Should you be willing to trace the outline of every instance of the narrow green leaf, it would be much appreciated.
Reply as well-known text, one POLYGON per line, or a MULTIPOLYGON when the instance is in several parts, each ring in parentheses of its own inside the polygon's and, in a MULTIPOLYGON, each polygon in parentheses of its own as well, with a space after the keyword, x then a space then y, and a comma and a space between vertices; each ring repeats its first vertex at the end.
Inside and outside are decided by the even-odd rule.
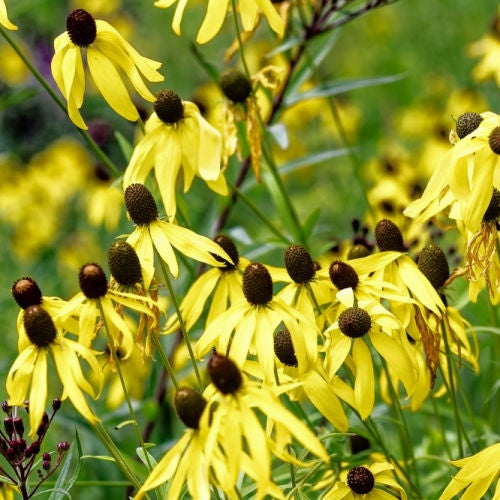
POLYGON ((369 87, 396 82, 404 78, 406 74, 398 74, 386 76, 344 80, 329 82, 320 85, 310 90, 298 94, 292 95, 286 98, 285 105, 290 106, 304 100, 321 97, 330 97, 351 91, 357 89, 369 87))
MULTIPOLYGON (((147 466, 150 464, 154 467, 157 463, 156 459, 149 453, 147 452, 145 453, 143 448, 141 447, 136 447, 136 452, 139 458, 143 464, 147 466)), ((151 447, 155 445, 150 445, 151 447)))
POLYGON ((50 500, 59 500, 65 497, 71 498, 69 492, 76 480, 79 474, 81 466, 82 452, 81 444, 79 438, 78 433, 75 429, 75 439, 68 450, 60 468, 58 477, 49 499, 50 500))
POLYGON ((115 137, 117 141, 121 151, 124 157, 127 162, 129 161, 132 155, 133 150, 133 146, 125 137, 121 132, 117 131, 115 133, 115 137))
POLYGON ((200 51, 195 43, 190 44, 190 50, 199 64, 203 67, 206 72, 215 82, 219 82, 219 73, 218 69, 216 65, 208 61, 200 51))
POLYGON ((319 219, 321 209, 318 207, 312 211, 306 219, 302 227, 307 241, 311 236, 313 231, 319 219))
POLYGON ((131 425, 135 424, 135 421, 133 420, 127 420, 118 424, 114 427, 117 430, 119 430, 129 425, 131 425))

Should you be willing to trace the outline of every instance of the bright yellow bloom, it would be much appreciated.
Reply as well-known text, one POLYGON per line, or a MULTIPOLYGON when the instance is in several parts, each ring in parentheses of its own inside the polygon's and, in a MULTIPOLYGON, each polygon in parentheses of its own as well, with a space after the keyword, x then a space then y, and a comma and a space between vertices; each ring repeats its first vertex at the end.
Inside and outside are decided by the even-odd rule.
MULTIPOLYGON (((490 446, 476 454, 459 460, 451 461, 451 464, 461 469, 453 478, 441 495, 439 500, 449 500, 455 497, 460 491, 465 490, 461 498, 464 500, 473 500, 483 498, 488 489, 500 476, 500 442, 490 446)), ((497 482, 493 498, 493 500, 500 500, 500 482, 497 482)))
MULTIPOLYGON (((237 4, 244 31, 252 31, 258 23, 259 17, 262 14, 266 17, 271 28, 277 33, 279 37, 283 36, 285 27, 282 19, 276 10, 271 0, 239 0, 237 4)), ((222 27, 228 10, 230 5, 230 0, 208 0, 207 11, 204 19, 197 35, 196 42, 200 44, 206 43, 216 36, 222 27)), ((180 35, 180 24, 188 0, 179 0, 172 22, 172 28, 176 34, 180 35)), ((157 0, 154 5, 161 8, 167 8, 173 5, 177 0, 157 0)))
POLYGON ((9 404, 15 406, 23 405, 28 395, 29 404, 30 436, 34 437, 41 422, 45 410, 48 390, 47 378, 48 368, 48 356, 52 357, 61 383, 64 389, 63 398, 68 397, 76 408, 90 423, 98 420, 87 403, 84 392, 97 399, 103 382, 102 372, 94 351, 82 345, 65 337, 63 331, 55 326, 48 312, 38 305, 33 305, 26 309, 24 315, 24 327, 31 344, 20 352, 13 364, 7 377, 6 386, 9 397, 9 404), (85 360, 90 370, 89 374, 85 375, 80 365, 80 358, 85 360), (93 386, 88 380, 95 381, 93 386))
POLYGON ((8 18, 6 5, 4 0, 0 0, 0 24, 4 27, 10 30, 17 30, 17 26, 10 22, 9 18, 8 18))
POLYGON ((369 465, 352 467, 349 471, 341 472, 339 481, 336 482, 332 489, 327 492, 322 500, 355 500, 361 498, 364 500, 383 500, 398 499, 407 500, 407 495, 401 485, 395 480, 393 472, 394 466, 387 462, 379 462, 369 465))
MULTIPOLYGON (((220 448, 224 456, 228 457, 227 464, 228 482, 223 485, 224 490, 229 490, 235 485, 241 470, 247 468, 247 473, 257 482, 257 490, 255 498, 263 498, 273 484, 271 477, 272 454, 286 462, 301 466, 306 465, 289 454, 288 447, 295 441, 322 461, 329 462, 328 454, 319 440, 310 429, 281 403, 279 394, 287 390, 282 385, 275 388, 251 380, 242 373, 231 359, 214 352, 208 364, 208 371, 212 384, 204 391, 209 405, 213 412, 208 438, 214 450, 220 448)), ((275 487, 272 496, 284 498, 283 494, 275 487)))
POLYGON ((125 203, 130 216, 137 225, 131 235, 127 238, 127 242, 134 248, 141 262, 145 288, 148 289, 155 272, 155 252, 165 262, 175 279, 178 274, 178 263, 172 245, 185 255, 213 266, 223 267, 228 263, 232 264, 232 259, 217 243, 188 229, 171 222, 159 219, 157 205, 151 193, 143 184, 135 183, 128 186, 125 191, 125 203))
POLYGON ((282 322, 290 333, 295 352, 297 356, 299 373, 303 373, 311 367, 317 356, 317 338, 320 332, 311 321, 277 297, 273 297, 272 280, 268 270, 261 263, 251 263, 245 270, 243 278, 243 293, 245 298, 237 302, 211 322, 198 341, 195 350, 196 357, 201 358, 214 348, 219 352, 229 354, 239 367, 243 366, 249 354, 258 356, 266 381, 274 381, 275 358, 273 344, 273 333, 282 322))
POLYGON ((362 419, 367 418, 372 411, 375 399, 375 381, 373 369, 372 355, 368 344, 363 337, 368 334, 371 344, 384 360, 397 374, 404 386, 407 394, 411 397, 416 379, 417 369, 414 359, 410 356, 405 331, 397 318, 376 301, 355 301, 353 290, 349 288, 336 294, 341 303, 337 319, 324 333, 327 338, 326 351, 326 365, 331 378, 345 362, 355 375, 354 392, 355 407, 358 411, 362 419), (348 355, 352 352, 352 360, 348 355))
POLYGON ((82 49, 86 48, 86 59, 91 76, 99 91, 112 109, 125 118, 132 121, 138 120, 139 114, 131 99, 123 80, 123 74, 144 100, 154 101, 154 97, 145 84, 143 78, 151 82, 159 82, 165 78, 157 71, 161 63, 141 56, 110 24, 101 20, 96 20, 82 8, 72 12, 67 19, 67 31, 57 37, 54 42, 55 53, 51 65, 52 73, 55 81, 68 104, 68 114, 73 123, 83 129, 87 127, 79 111, 82 105, 85 91, 85 77, 82 54, 82 49))
MULTIPOLYGON (((246 258, 239 256, 236 246, 228 236, 218 235, 214 240, 230 255, 234 264, 227 263, 222 267, 215 267, 206 271, 197 278, 186 293, 180 305, 180 310, 187 332, 191 329, 201 316, 206 305, 212 296, 205 323, 206 327, 231 305, 243 299, 242 282, 242 277, 244 270, 250 263, 246 258)), ((171 315, 167 322, 164 333, 172 333, 180 327, 179 320, 176 315, 171 315)))
POLYGON ((176 213, 176 182, 182 168, 184 180, 184 193, 189 190, 195 175, 202 178, 212 190, 222 195, 227 195, 227 186, 221 170, 222 141, 220 133, 205 120, 194 103, 182 100, 175 92, 168 90, 159 92, 154 105, 154 111, 145 124, 145 133, 136 146, 124 175, 123 183, 125 188, 134 183, 144 183, 149 173, 153 168, 166 213, 169 219, 174 218, 176 213))

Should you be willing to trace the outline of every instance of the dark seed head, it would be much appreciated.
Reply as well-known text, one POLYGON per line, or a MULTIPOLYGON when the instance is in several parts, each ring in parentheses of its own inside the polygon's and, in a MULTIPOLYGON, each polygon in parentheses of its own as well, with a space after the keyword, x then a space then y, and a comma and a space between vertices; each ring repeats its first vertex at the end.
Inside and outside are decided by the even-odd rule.
POLYGON ((500 154, 500 127, 495 127, 491 132, 489 136, 489 144, 492 151, 496 154, 500 154))
POLYGON ((500 191, 494 187, 493 190, 492 197, 483 217, 483 221, 486 222, 494 221, 500 217, 500 191))
POLYGON ((436 290, 440 289, 444 284, 450 275, 448 262, 444 253, 440 247, 431 243, 422 249, 419 255, 417 263, 418 267, 436 290))
POLYGON ((36 281, 29 277, 24 277, 17 280, 13 285, 11 291, 14 298, 20 307, 24 309, 32 305, 40 305, 42 302, 42 293, 36 281))
POLYGON ((79 273, 79 284, 81 290, 88 299, 97 299, 105 296, 108 290, 108 284, 107 279, 103 270, 97 263, 90 263, 83 266, 82 267, 79 273))
POLYGON ((133 183, 125 189, 125 203, 128 213, 136 225, 145 225, 149 224, 158 218, 158 210, 157 205, 152 194, 143 184, 137 183, 133 183))
POLYGON ((39 305, 32 305, 25 309, 23 323, 28 337, 31 343, 41 348, 46 347, 54 341, 57 335, 57 331, 52 319, 48 312, 39 305))
POLYGON ((108 263, 110 271, 114 279, 120 284, 126 286, 131 286, 142 280, 142 274, 140 262, 136 252, 132 246, 124 240, 119 240, 112 243, 108 252, 108 263))
POLYGON ((280 330, 275 334, 274 339, 274 351, 278 359, 284 364, 288 366, 292 366, 297 367, 298 363, 295 353, 294 347, 292 341, 290 332, 287 330, 280 330))
POLYGON ((356 466, 349 470, 347 477, 347 483, 349 487, 355 494, 362 495, 368 494, 374 488, 375 480, 373 473, 367 468, 362 466, 356 466))
POLYGON ((243 277, 243 293, 248 302, 253 305, 265 305, 272 300, 273 294, 273 285, 271 277, 266 267, 259 263, 251 263, 245 269, 243 277))
POLYGON ((66 28, 71 41, 71 42, 80 47, 87 47, 95 41, 97 33, 96 24, 92 15, 83 9, 77 9, 69 14, 66 20, 66 28))
POLYGON ((213 239, 231 258, 234 264, 231 264, 221 257, 215 254, 214 257, 217 261, 225 264, 222 269, 227 271, 233 270, 237 267, 239 260, 239 255, 238 250, 235 244, 232 239, 225 235, 220 234, 213 239))
POLYGON ((285 255, 285 267, 289 275, 293 281, 300 284, 308 282, 312 280, 315 274, 315 270, 314 263, 311 256, 307 250, 301 245, 294 244, 287 248, 285 255))
POLYGON ((189 387, 182 387, 177 390, 174 399, 174 403, 177 414, 184 424, 188 427, 194 429, 198 429, 199 425, 199 421, 207 403, 204 397, 200 393, 189 387))
POLYGON ((330 278, 334 286, 339 290, 351 287, 354 290, 359 282, 359 278, 356 272, 353 267, 346 263, 342 261, 335 261, 330 265, 329 272, 330 278))
POLYGON ((220 392, 224 394, 233 394, 237 392, 241 386, 243 381, 241 373, 236 364, 229 358, 219 354, 214 351, 209 361, 207 369, 211 381, 220 392))
POLYGON ((371 319, 369 314, 363 309, 356 307, 351 307, 344 310, 339 316, 338 323, 340 331, 345 335, 351 338, 358 338, 363 336, 368 333, 371 327, 371 319))
POLYGON ((243 103, 250 95, 252 91, 252 86, 245 74, 238 70, 230 69, 221 74, 220 85, 223 92, 226 97, 235 103, 243 103))
POLYGON ((349 250, 347 257, 348 260, 351 260, 364 257, 370 255, 370 249, 366 246, 363 244, 358 243, 352 246, 349 250))
POLYGON ((473 112, 465 112, 459 116, 456 122, 456 133, 461 140, 463 138, 478 128, 478 127, 483 120, 483 117, 477 113, 473 112))
POLYGON ((154 111, 160 120, 169 125, 179 122, 184 117, 184 106, 181 99, 177 93, 168 89, 166 89, 159 92, 154 103, 154 111))
POLYGON ((387 219, 382 219, 377 224, 375 230, 375 237, 377 245, 381 251, 393 251, 404 252, 405 250, 403 238, 399 228, 391 221, 387 219))

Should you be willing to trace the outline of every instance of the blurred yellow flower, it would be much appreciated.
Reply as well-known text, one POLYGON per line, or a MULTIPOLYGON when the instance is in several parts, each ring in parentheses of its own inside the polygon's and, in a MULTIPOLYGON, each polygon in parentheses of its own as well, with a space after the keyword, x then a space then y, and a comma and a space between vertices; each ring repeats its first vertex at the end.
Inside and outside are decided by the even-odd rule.
MULTIPOLYGON (((272 30, 276 32, 280 38, 283 36, 285 27, 284 22, 275 8, 271 0, 242 0, 237 2, 238 8, 244 31, 252 31, 258 23, 259 17, 262 14, 266 17, 272 30)), ((230 6, 230 0, 208 0, 206 15, 199 30, 196 40, 197 43, 202 44, 207 42, 216 36, 222 27, 228 10, 230 6)), ((180 25, 188 0, 180 0, 177 5, 172 23, 172 28, 176 34, 180 34, 180 25)), ((167 8, 173 5, 178 0, 157 0, 154 5, 160 8, 167 8)))
MULTIPOLYGON (((455 497, 460 491, 465 490, 462 496, 463 499, 476 499, 483 498, 488 489, 500 476, 500 443, 496 443, 469 457, 458 460, 451 461, 451 464, 461 469, 452 479, 439 498, 439 500, 449 500, 455 497)), ((493 500, 500 500, 500 482, 497 482, 493 498, 493 500)))
POLYGON ((11 22, 8 17, 7 13, 7 9, 4 0, 0 0, 0 24, 4 27, 10 30, 17 30, 17 26, 12 23, 11 22))
POLYGON ((170 90, 163 90, 157 94, 154 106, 154 111, 145 124, 145 133, 136 146, 124 175, 123 185, 125 189, 133 183, 144 183, 149 173, 153 168, 167 216, 171 219, 176 216, 176 182, 182 168, 184 180, 184 193, 189 190, 195 175, 205 180, 209 188, 222 195, 227 195, 227 186, 221 170, 222 141, 220 133, 205 120, 194 103, 181 100, 177 94, 170 90))
POLYGON ((55 53, 51 65, 53 77, 68 104, 68 114, 73 123, 83 129, 87 127, 79 111, 83 103, 85 88, 85 78, 82 54, 82 49, 86 49, 86 59, 90 73, 98 89, 112 109, 128 120, 135 121, 139 119, 139 113, 132 101, 119 70, 123 73, 134 88, 145 100, 154 101, 154 97, 144 83, 143 78, 151 82, 159 82, 165 78, 157 71, 161 63, 141 56, 111 25, 104 21, 95 19, 86 10, 78 9, 69 14, 66 22, 67 31, 57 37, 54 42, 55 53))

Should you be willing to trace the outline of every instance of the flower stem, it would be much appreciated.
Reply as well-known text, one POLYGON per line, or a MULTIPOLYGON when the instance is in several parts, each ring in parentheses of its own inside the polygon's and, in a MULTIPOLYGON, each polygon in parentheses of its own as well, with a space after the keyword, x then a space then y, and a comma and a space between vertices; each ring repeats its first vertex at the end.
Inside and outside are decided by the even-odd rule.
POLYGON ((203 385, 196 361, 189 337, 186 328, 185 324, 175 292, 172 285, 168 271, 165 266, 165 264, 155 248, 155 251, 159 259, 165 281, 166 284, 179 321, 180 327, 191 361, 199 387, 200 391, 203 392, 203 385))

